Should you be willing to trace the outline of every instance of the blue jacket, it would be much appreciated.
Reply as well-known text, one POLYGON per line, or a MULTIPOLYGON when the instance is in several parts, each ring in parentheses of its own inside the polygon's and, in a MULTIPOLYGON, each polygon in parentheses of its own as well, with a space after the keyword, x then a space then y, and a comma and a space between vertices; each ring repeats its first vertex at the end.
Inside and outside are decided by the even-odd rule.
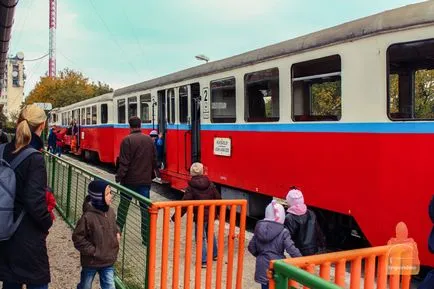
POLYGON ((51 129, 49 134, 48 141, 48 146, 53 147, 57 146, 56 145, 56 136, 53 129, 51 129))
POLYGON ((157 153, 157 160, 161 162, 163 160, 164 150, 164 144, 163 139, 158 138, 155 140, 155 144, 157 153))
POLYGON ((429 244, 429 248, 430 252, 434 254, 434 196, 433 196, 429 206, 429 215, 431 219, 431 221, 433 225, 433 227, 431 231, 428 243, 429 244))

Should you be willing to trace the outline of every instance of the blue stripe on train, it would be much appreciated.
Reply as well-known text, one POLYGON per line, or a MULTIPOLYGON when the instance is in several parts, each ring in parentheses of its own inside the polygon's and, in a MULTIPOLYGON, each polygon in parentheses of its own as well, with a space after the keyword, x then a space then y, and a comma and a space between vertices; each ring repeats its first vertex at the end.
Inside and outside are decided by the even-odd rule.
MULTIPOLYGON (((257 132, 308 132, 353 133, 434 133, 434 122, 394 122, 382 123, 375 122, 371 123, 300 123, 282 124, 278 123, 244 124, 201 124, 201 130, 218 131, 234 131, 257 132)), ((129 124, 104 124, 100 125, 87 125, 81 127, 89 128, 104 127, 125 128, 129 128, 129 124)), ((188 130, 192 126, 183 124, 173 124, 167 125, 167 129, 172 130, 188 130)), ((152 124, 142 124, 142 129, 152 129, 152 124)), ((157 129, 158 125, 156 123, 153 128, 157 129)))

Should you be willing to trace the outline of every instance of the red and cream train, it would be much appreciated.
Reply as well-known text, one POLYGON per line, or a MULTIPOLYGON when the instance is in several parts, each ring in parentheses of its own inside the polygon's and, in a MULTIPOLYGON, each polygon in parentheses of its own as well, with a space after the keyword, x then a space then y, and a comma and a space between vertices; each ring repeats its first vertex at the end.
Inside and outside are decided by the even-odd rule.
POLYGON ((337 239, 360 238, 372 245, 383 245, 393 236, 395 226, 400 220, 407 223, 410 236, 417 241, 423 265, 434 266, 434 260, 427 250, 427 238, 432 226, 427 208, 434 191, 431 174, 434 170, 434 114, 420 114, 421 103, 434 110, 434 79, 422 76, 434 75, 434 1, 427 1, 378 14, 236 56, 202 65, 119 89, 111 93, 53 110, 51 114, 51 125, 67 125, 74 117, 80 125, 80 148, 87 158, 97 157, 101 162, 114 163, 118 155, 120 142, 128 133, 128 117, 135 115, 142 117, 144 134, 155 128, 164 134, 165 148, 165 168, 161 175, 176 189, 184 188, 188 179, 188 168, 193 161, 203 161, 211 179, 220 186, 224 198, 246 198, 249 202, 249 215, 260 215, 271 197, 284 198, 290 186, 300 187, 308 204, 317 210, 326 231, 337 239))

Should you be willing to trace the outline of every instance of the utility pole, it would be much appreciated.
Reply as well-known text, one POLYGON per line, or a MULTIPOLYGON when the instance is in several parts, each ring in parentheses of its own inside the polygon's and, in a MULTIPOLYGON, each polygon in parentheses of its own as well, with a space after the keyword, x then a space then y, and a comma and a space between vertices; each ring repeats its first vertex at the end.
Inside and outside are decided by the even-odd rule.
POLYGON ((56 77, 56 34, 57 12, 57 0, 49 0, 49 10, 50 8, 49 15, 49 77, 56 77))

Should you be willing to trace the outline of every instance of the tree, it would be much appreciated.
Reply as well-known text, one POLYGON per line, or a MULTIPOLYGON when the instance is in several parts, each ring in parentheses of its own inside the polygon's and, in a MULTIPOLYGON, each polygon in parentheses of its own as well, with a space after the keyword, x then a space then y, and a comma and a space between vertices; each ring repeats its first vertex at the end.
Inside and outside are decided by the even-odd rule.
POLYGON ((60 72, 58 77, 53 77, 43 76, 40 80, 29 94, 25 102, 27 104, 38 102, 46 102, 50 103, 55 107, 63 107, 77 102, 113 91, 108 85, 99 81, 97 83, 91 82, 81 73, 67 68, 60 72))

